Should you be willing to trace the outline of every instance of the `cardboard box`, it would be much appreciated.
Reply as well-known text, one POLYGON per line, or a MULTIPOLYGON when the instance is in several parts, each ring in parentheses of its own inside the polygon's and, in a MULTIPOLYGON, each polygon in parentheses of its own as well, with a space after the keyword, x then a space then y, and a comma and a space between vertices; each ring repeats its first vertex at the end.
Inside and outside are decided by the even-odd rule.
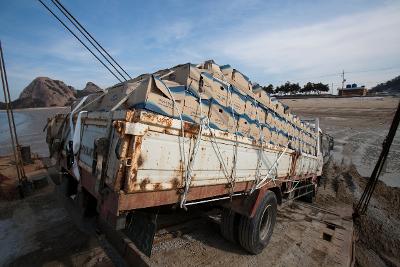
POLYGON ((221 70, 220 66, 216 64, 213 60, 207 60, 209 61, 205 61, 203 64, 199 65, 200 68, 206 70, 215 77, 222 80, 225 79, 224 75, 221 70))
POLYGON ((237 70, 235 68, 232 73, 231 80, 231 84, 241 90, 247 94, 253 94, 252 89, 252 85, 248 77, 243 74, 237 70))
MULTIPOLYGON (((109 111, 113 108, 125 97, 129 94, 132 90, 140 85, 140 83, 135 83, 129 84, 123 83, 107 89, 109 91, 95 103, 90 104, 87 108, 87 110, 92 111, 109 111)), ((93 96, 89 95, 88 99, 92 97, 93 96)), ((88 103, 84 103, 83 105, 87 104, 88 103)), ((76 104, 76 106, 78 102, 77 100, 76 104)), ((85 102, 88 101, 87 99, 85 102)))
POLYGON ((256 117, 257 109, 254 102, 256 102, 251 97, 247 96, 245 108, 245 114, 252 120, 256 120, 256 117))
POLYGON ((271 113, 270 113, 266 116, 268 116, 267 119, 268 120, 269 118, 269 124, 267 120, 267 122, 271 129, 272 128, 276 128, 276 121, 275 116, 271 113))
POLYGON ((175 81, 176 82, 183 85, 189 86, 189 84, 193 83, 193 86, 198 87, 198 83, 200 80, 201 71, 195 66, 189 63, 179 65, 172 68, 171 69, 168 73, 160 77, 160 79, 165 80, 175 81))
POLYGON ((198 123, 198 125, 201 121, 201 118, 206 117, 208 117, 209 113, 210 105, 210 100, 206 99, 202 99, 201 102, 201 106, 200 103, 200 99, 189 92, 187 92, 184 101, 183 112, 182 116, 184 120, 191 122, 198 123))
POLYGON ((143 108, 164 115, 177 118, 182 113, 185 94, 185 87, 174 82, 168 81, 162 81, 154 76, 150 76, 136 87, 130 92, 126 101, 123 105, 132 108, 143 108))
POLYGON ((259 90, 258 92, 254 92, 254 98, 260 103, 266 107, 269 107, 270 105, 270 98, 267 93, 263 90, 259 90))
POLYGON ((263 125, 262 129, 264 137, 264 139, 266 142, 270 142, 271 138, 271 131, 268 126, 264 125, 263 125))
POLYGON ((284 115, 284 107, 282 103, 278 101, 276 103, 276 110, 275 110, 277 114, 278 114, 283 117, 284 115))
POLYGON ((222 73, 223 73, 225 77, 230 76, 231 76, 232 72, 233 72, 233 68, 228 64, 220 66, 220 69, 222 73))
POLYGON ((273 115, 271 112, 266 112, 266 121, 265 119, 266 123, 266 124, 271 125, 272 125, 273 115))
POLYGON ((251 120, 246 116, 239 116, 238 123, 238 127, 237 129, 240 134, 244 136, 249 137, 251 136, 250 132, 251 120))
POLYGON ((233 108, 235 113, 236 113, 239 115, 241 115, 245 113, 245 105, 246 107, 247 96, 245 95, 235 88, 231 86, 230 87, 228 91, 228 102, 227 106, 233 108))
POLYGON ((220 69, 222 73, 223 73, 225 78, 231 85, 240 90, 246 94, 253 96, 252 87, 252 85, 250 81, 247 76, 246 76, 237 70, 232 68, 230 65, 223 65, 225 66, 220 66, 220 69))
POLYGON ((284 139, 284 135, 281 133, 280 132, 278 136, 279 138, 279 143, 281 146, 285 146, 284 139))
POLYGON ((275 145, 278 145, 278 136, 277 132, 273 131, 271 131, 271 143, 275 145))
POLYGON ((250 123, 250 137, 253 138, 253 139, 258 141, 259 140, 261 135, 262 129, 260 124, 255 121, 250 123))
POLYGON ((212 127, 219 130, 232 132, 236 132, 237 128, 236 121, 231 112, 227 107, 223 106, 217 102, 215 101, 211 101, 209 114, 209 118, 211 127, 212 127))
POLYGON ((263 108, 259 106, 258 108, 257 106, 256 113, 256 117, 260 123, 264 124, 266 121, 266 112, 263 108))
POLYGON ((203 86, 197 90, 200 92, 204 95, 209 99, 211 100, 212 99, 224 106, 227 106, 228 102, 227 100, 228 96, 228 86, 217 80, 213 78, 213 76, 208 73, 203 72, 201 75, 201 78, 203 82, 203 86))

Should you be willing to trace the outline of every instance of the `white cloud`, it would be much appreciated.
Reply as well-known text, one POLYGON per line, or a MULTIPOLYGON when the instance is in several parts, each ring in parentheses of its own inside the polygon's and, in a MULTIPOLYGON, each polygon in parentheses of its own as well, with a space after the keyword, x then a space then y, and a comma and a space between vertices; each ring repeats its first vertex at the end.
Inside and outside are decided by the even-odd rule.
MULTIPOLYGON (((378 67, 390 67, 394 64, 398 64, 400 57, 400 5, 388 6, 366 12, 355 14, 351 16, 343 16, 306 26, 275 31, 271 29, 260 29, 250 26, 246 34, 236 35, 234 31, 230 31, 227 35, 217 38, 215 42, 209 46, 212 54, 223 53, 224 57, 238 62, 254 72, 263 73, 267 76, 284 77, 285 80, 293 80, 339 72, 343 68, 347 70, 363 70, 378 67)), ((266 18, 259 18, 260 22, 266 18)))
POLYGON ((187 37, 191 32, 192 30, 192 26, 190 22, 186 21, 173 21, 156 27, 156 30, 153 30, 147 34, 156 41, 156 45, 167 45, 168 43, 177 41, 187 37))

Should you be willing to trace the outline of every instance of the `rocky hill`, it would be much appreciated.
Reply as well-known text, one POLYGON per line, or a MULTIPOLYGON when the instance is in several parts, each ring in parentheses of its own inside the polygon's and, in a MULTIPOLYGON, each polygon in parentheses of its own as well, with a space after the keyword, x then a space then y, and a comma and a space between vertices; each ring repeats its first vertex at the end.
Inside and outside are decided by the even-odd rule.
POLYGON ((397 76, 397 77, 384 83, 379 84, 371 89, 369 92, 371 94, 377 94, 396 95, 400 95, 400 76, 397 76))
MULTIPOLYGON (((102 89, 92 82, 88 82, 83 90, 77 90, 73 87, 64 83, 63 81, 58 80, 54 80, 50 78, 46 77, 37 77, 22 91, 18 99, 17 99, 12 102, 12 108, 28 108, 41 107, 62 106, 66 106, 71 104, 76 99, 92 93, 98 92, 102 90, 102 89)), ((0 102, 0 109, 5 109, 5 104, 0 102)))
POLYGON ((103 90, 100 87, 95 84, 91 82, 87 82, 87 83, 84 89, 80 90, 77 90, 76 97, 78 98, 94 93, 100 92, 103 90))

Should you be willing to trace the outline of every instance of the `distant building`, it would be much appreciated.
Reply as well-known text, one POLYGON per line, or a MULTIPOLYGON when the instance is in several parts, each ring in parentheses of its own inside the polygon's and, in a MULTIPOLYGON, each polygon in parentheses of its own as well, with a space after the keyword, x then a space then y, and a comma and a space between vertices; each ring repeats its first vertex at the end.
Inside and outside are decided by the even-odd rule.
POLYGON ((345 88, 338 88, 338 95, 341 96, 366 96, 368 92, 368 90, 364 85, 362 86, 357 86, 357 84, 347 84, 345 88))

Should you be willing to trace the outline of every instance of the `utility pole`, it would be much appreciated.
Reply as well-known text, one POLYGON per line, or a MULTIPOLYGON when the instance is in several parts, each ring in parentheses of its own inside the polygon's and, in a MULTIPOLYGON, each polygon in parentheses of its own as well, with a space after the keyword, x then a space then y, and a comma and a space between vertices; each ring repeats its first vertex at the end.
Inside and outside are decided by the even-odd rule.
POLYGON ((332 82, 331 87, 331 95, 333 95, 334 87, 333 89, 334 84, 332 82))
POLYGON ((346 81, 344 74, 345 74, 344 69, 342 72, 342 89, 344 89, 344 84, 346 81))

